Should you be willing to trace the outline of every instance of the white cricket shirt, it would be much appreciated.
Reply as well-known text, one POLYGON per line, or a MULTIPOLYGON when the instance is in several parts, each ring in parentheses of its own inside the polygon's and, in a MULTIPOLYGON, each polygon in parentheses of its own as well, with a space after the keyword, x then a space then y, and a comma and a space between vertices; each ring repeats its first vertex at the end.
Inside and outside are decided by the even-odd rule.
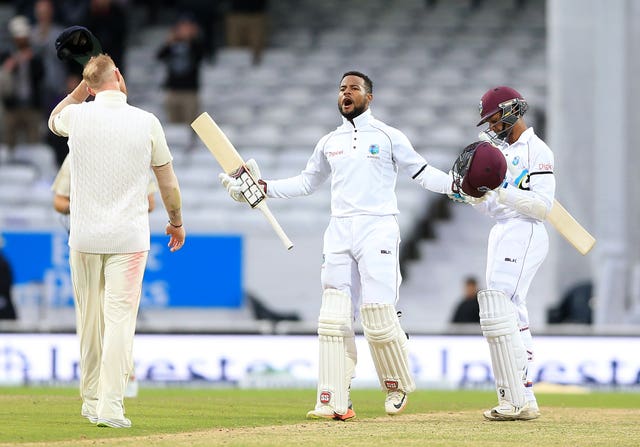
POLYGON ((308 195, 315 191, 331 175, 331 215, 335 217, 344 217, 360 215, 394 215, 399 213, 395 191, 398 170, 413 178, 426 189, 442 193, 450 192, 451 178, 443 172, 429 166, 423 157, 417 153, 406 136, 400 131, 374 118, 369 109, 350 122, 343 117, 343 124, 319 140, 306 166, 299 176, 278 180, 267 180, 267 196, 272 197, 287 198, 308 195))
MULTIPOLYGON (((533 128, 529 127, 520 136, 516 142, 501 149, 504 154, 508 154, 507 161, 513 163, 507 171, 506 180, 510 187, 517 187, 523 190, 530 191, 545 202, 549 211, 554 200, 556 181, 553 173, 554 159, 552 151, 535 133, 533 128)), ((525 215, 508 206, 502 204, 497 201, 497 194, 493 194, 488 199, 473 207, 498 220, 514 218, 532 219, 525 215)))
POLYGON ((119 91, 110 90, 98 93, 94 101, 68 105, 54 118, 54 126, 58 133, 68 137, 70 172, 70 230, 69 245, 74 250, 90 253, 129 253, 150 250, 147 192, 150 166, 161 166, 172 160, 160 122, 153 114, 127 104, 125 95, 119 91))

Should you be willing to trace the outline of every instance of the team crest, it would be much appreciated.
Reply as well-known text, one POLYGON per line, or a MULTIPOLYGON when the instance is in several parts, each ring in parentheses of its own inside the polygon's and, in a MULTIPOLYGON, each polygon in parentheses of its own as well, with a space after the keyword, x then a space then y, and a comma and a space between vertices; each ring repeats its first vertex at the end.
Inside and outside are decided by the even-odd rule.
POLYGON ((380 150, 379 145, 375 144, 371 144, 369 148, 369 153, 372 155, 378 155, 380 150))
POLYGON ((399 385, 398 381, 394 380, 385 380, 384 382, 384 386, 385 386, 387 390, 393 391, 397 391, 399 387, 399 385))
POLYGON ((320 403, 325 404, 329 404, 331 400, 331 392, 325 390, 320 393, 320 398, 319 396, 320 403))
POLYGON ((515 156, 512 161, 512 163, 515 167, 516 166, 518 165, 520 160, 519 156, 515 156))

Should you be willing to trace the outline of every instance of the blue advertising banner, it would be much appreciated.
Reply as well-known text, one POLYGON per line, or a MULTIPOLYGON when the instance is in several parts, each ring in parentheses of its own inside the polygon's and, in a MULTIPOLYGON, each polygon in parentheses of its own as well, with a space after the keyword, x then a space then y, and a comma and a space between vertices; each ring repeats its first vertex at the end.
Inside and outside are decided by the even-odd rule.
MULTIPOLYGON (((242 237, 235 235, 197 235, 189 234, 184 248, 172 254, 167 247, 168 235, 151 235, 151 245, 143 285, 141 308, 190 307, 214 307, 237 308, 242 306, 242 237)), ((67 233, 55 231, 51 232, 2 232, 5 243, 3 251, 12 267, 17 295, 24 296, 20 288, 31 291, 36 290, 43 295, 36 299, 43 299, 49 306, 58 307, 73 306, 73 295, 68 262, 69 251, 67 233)))

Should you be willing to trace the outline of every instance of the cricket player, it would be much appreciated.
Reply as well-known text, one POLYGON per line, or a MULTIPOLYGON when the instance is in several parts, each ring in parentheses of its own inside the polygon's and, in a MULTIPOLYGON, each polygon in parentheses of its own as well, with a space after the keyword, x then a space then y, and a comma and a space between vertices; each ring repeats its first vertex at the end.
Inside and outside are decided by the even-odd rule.
MULTIPOLYGON (((353 322, 359 312, 382 389, 386 391, 385 410, 390 416, 400 413, 407 405, 407 394, 416 389, 408 360, 407 337, 400 324, 396 309, 401 278, 398 257, 400 234, 397 218, 398 210, 395 186, 398 171, 412 178, 425 189, 444 194, 451 193, 452 177, 431 166, 415 151, 407 137, 400 131, 374 118, 369 107, 373 99, 372 82, 366 74, 350 70, 342 76, 338 93, 338 108, 343 118, 340 126, 319 140, 304 170, 298 175, 288 179, 260 181, 268 197, 289 198, 312 194, 326 179, 331 178, 331 219, 324 235, 323 258, 321 280, 323 292, 318 323, 319 349, 319 377, 315 409, 308 412, 307 418, 345 420, 356 417, 348 394, 357 359, 353 322)), ((235 200, 243 201, 239 181, 222 173, 219 178, 235 200)), ((261 178, 256 162, 251 160, 246 164, 256 179, 261 178)))
MULTIPOLYGON (((481 200, 472 200, 474 208, 494 218, 497 222, 489 234, 486 273, 487 289, 478 293, 481 329, 489 344, 498 398, 498 406, 484 412, 485 418, 494 421, 535 419, 541 416, 534 392, 528 365, 533 359, 533 346, 526 300, 528 291, 534 277, 548 252, 548 236, 543 222, 553 203, 555 194, 554 159, 552 151, 525 122, 523 116, 527 110, 527 103, 517 91, 510 87, 500 86, 489 90, 481 97, 479 126, 487 124, 484 136, 500 149, 506 160, 506 177, 503 187, 485 194, 481 200)), ((487 166, 473 165, 468 169, 471 174, 483 172, 487 166)))
POLYGON ((172 253, 184 245, 185 233, 182 220, 180 188, 171 163, 172 158, 159 120, 152 114, 127 104, 126 87, 124 79, 109 56, 103 54, 90 58, 83 70, 83 81, 52 110, 48 123, 51 131, 60 136, 68 137, 70 170, 70 263, 78 323, 77 331, 80 341, 80 391, 83 402, 80 414, 101 427, 128 428, 132 423, 125 415, 123 396, 132 363, 132 345, 144 271, 150 244, 147 192, 149 168, 153 169, 168 218, 166 232, 170 237, 168 245, 172 253), (95 101, 84 102, 89 95, 95 96, 95 101))
MULTIPOLYGON (((63 161, 50 189, 54 192, 53 203, 53 208, 65 218, 64 225, 69 232, 69 226, 68 217, 70 213, 70 168, 69 157, 67 154, 63 161)), ((138 384, 136 380, 134 364, 132 364, 130 373, 125 391, 125 397, 137 397, 138 391, 138 384)), ((155 193, 157 190, 157 185, 151 178, 147 187, 148 213, 152 212, 155 207, 155 193)), ((76 326, 80 326, 79 321, 76 326)))

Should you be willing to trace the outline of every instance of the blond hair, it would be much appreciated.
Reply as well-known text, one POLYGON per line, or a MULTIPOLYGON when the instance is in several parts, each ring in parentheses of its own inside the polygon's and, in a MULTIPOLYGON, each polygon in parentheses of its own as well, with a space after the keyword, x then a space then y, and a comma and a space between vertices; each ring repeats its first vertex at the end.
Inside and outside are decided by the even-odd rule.
POLYGON ((105 54, 101 54, 91 58, 86 64, 83 70, 83 78, 88 86, 93 89, 98 89, 108 82, 115 81, 115 71, 116 67, 114 62, 111 57, 105 54))

